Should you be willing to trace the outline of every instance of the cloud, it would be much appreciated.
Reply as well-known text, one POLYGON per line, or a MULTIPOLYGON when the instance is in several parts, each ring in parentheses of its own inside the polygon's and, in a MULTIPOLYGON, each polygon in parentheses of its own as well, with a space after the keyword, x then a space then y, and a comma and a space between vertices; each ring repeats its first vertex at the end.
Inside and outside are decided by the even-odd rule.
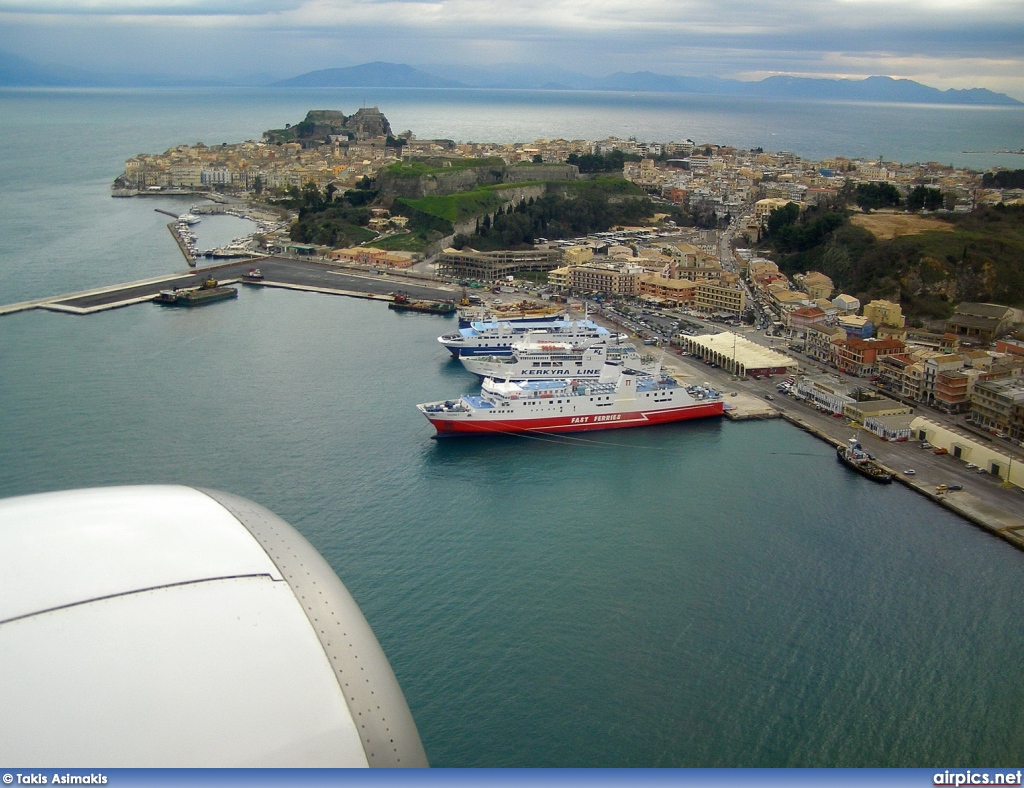
MULTIPOLYGON (((60 60, 60 50, 38 31, 79 30, 78 36, 67 34, 65 53, 83 66, 90 56, 110 59, 109 42, 128 34, 138 41, 148 27, 153 37, 189 43, 203 38, 236 53, 243 42, 261 41, 252 67, 301 71, 379 60, 408 62, 552 64, 596 75, 618 70, 650 70, 663 73, 725 76, 768 73, 831 74, 906 76, 939 86, 984 86, 1016 84, 1024 91, 1024 67, 1024 20, 1019 0, 795 0, 782 3, 756 0, 0 0, 0 36, 8 47, 30 56, 51 47, 51 62, 60 60)), ((216 54, 211 52, 208 62, 215 68, 216 54)))

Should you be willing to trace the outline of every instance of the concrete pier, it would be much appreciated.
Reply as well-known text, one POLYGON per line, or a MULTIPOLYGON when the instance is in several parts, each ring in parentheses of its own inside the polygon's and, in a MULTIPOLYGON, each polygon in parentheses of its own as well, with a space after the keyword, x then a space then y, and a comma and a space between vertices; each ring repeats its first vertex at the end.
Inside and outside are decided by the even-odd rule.
POLYGON ((161 290, 176 287, 197 287, 207 278, 211 277, 225 283, 238 282, 252 267, 260 267, 265 278, 256 285, 376 300, 391 300, 390 292, 401 289, 412 297, 427 300, 451 300, 460 289, 454 286, 412 277, 406 278, 397 273, 379 274, 356 268, 321 262, 267 257, 254 257, 243 260, 235 260, 185 272, 0 306, 0 316, 35 309, 42 309, 77 315, 86 315, 154 300, 161 290))
POLYGON ((167 226, 179 247, 189 266, 194 267, 196 266, 196 261, 181 236, 178 230, 176 222, 170 222, 167 226))
MULTIPOLYGON (((909 475, 876 459, 881 467, 893 474, 893 480, 918 493, 1020 549, 1024 550, 1024 495, 1021 507, 1014 509, 1008 509, 996 502, 987 500, 969 491, 939 491, 934 479, 924 473, 909 475)), ((835 447, 846 445, 843 441, 803 419, 791 412, 781 411, 782 418, 835 447)), ((913 446, 917 444, 897 444, 885 443, 886 448, 913 446)), ((914 461, 911 456, 906 464, 914 461)), ((877 446, 872 446, 872 450, 878 450, 877 446)))

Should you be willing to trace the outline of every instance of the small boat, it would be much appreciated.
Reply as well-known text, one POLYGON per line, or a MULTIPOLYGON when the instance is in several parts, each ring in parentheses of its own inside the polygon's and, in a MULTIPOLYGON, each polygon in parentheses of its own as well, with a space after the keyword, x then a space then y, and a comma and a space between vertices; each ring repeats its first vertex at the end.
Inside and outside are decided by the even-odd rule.
POLYGON ((252 282, 261 281, 265 278, 259 268, 252 268, 242 276, 243 281, 247 281, 252 282))

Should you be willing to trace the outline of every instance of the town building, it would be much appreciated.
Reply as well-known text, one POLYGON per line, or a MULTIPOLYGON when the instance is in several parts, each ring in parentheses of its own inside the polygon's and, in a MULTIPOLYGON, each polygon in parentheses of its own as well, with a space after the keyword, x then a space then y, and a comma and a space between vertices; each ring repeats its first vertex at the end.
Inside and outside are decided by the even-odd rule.
POLYGON ((924 372, 924 365, 908 354, 892 354, 879 360, 879 377, 884 387, 889 391, 895 394, 919 402, 924 372))
POLYGON ((1024 488, 1024 462, 1017 459, 1007 451, 1001 451, 998 445, 984 443, 977 437, 965 434, 956 429, 938 424, 918 415, 911 424, 912 437, 925 441, 938 448, 944 449, 955 458, 975 465, 993 475, 1018 487, 1024 488))
POLYGON ((924 377, 918 399, 923 402, 930 405, 935 404, 936 385, 939 373, 948 373, 961 370, 965 364, 962 356, 958 354, 945 354, 930 357, 924 360, 924 377))
POLYGON ((844 415, 852 421, 863 424, 870 418, 904 415, 911 413, 911 408, 905 404, 886 398, 873 398, 871 399, 864 399, 847 404, 844 410, 844 415))
POLYGON ((886 326, 902 329, 905 325, 905 319, 899 304, 884 300, 873 300, 863 307, 863 316, 876 326, 886 326))
POLYGON ((770 197, 755 202, 754 209, 755 220, 763 227, 767 222, 768 218, 772 211, 782 208, 789 204, 792 200, 786 198, 770 197))
POLYGON ((841 328, 819 324, 812 324, 806 328, 806 341, 805 345, 807 353, 820 362, 829 363, 832 357, 832 344, 837 341, 846 339, 846 333, 841 328))
POLYGON ((887 356, 902 353, 905 348, 902 342, 895 340, 885 340, 849 338, 838 340, 832 344, 832 361, 839 370, 858 376, 873 376, 878 374, 879 368, 879 361, 887 356))
POLYGON ((843 414, 847 405, 853 404, 855 400, 851 393, 851 387, 829 375, 808 375, 798 379, 796 396, 800 399, 806 400, 818 407, 837 415, 843 414))
POLYGON ((849 314, 838 317, 837 326, 845 331, 847 338, 869 339, 874 334, 874 326, 870 320, 863 316, 853 314, 849 314))
POLYGON ((568 266, 584 264, 589 261, 594 257, 594 253, 593 248, 586 246, 572 246, 563 250, 563 263, 568 266))
POLYGON ((743 288, 737 285, 722 284, 712 281, 707 280, 696 282, 695 308, 710 313, 724 312, 741 316, 745 308, 745 292, 743 288))
POLYGON ((840 315, 854 315, 859 311, 861 306, 860 301, 856 298, 847 294, 841 294, 832 299, 833 305, 839 310, 840 315))
POLYGON ((864 419, 863 425, 865 429, 886 441, 906 441, 910 439, 912 432, 911 425, 915 417, 910 413, 901 413, 903 414, 891 415, 871 416, 864 419))
POLYGON ((784 317, 784 322, 789 329, 794 332, 803 333, 810 327, 823 324, 826 318, 826 313, 818 307, 801 307, 785 314, 784 317))
POLYGON ((649 298, 658 300, 667 304, 684 307, 693 307, 696 301, 697 283, 689 280, 671 279, 655 275, 641 277, 638 283, 638 293, 649 298))
POLYGON ((559 291, 566 290, 569 288, 571 266, 563 266, 549 271, 547 277, 548 284, 554 289, 559 291))
POLYGON ((560 266, 562 259, 561 251, 554 249, 539 249, 523 251, 505 251, 481 252, 468 248, 461 250, 446 248, 437 258, 438 275, 461 279, 473 279, 486 282, 493 282, 518 273, 528 271, 549 271, 560 266))
POLYGON ((809 298, 816 301, 820 299, 829 299, 835 288, 831 279, 823 273, 815 271, 811 271, 806 274, 798 274, 793 277, 795 283, 801 290, 807 293, 809 298))
POLYGON ((569 276, 569 288, 574 291, 584 293, 599 293, 611 295, 632 295, 637 293, 637 284, 644 272, 639 266, 629 264, 601 263, 591 263, 585 265, 571 266, 569 276))
POLYGON ((1016 316, 1014 310, 1008 307, 994 304, 962 302, 955 308, 953 317, 946 322, 946 330, 963 338, 967 338, 982 344, 988 344, 1009 331, 1012 327, 1016 316))
POLYGON ((1018 441, 1024 441, 1024 379, 1016 378, 1004 380, 978 382, 974 387, 971 410, 971 417, 974 423, 984 428, 1018 441))
POLYGON ((721 367, 732 374, 740 376, 758 376, 795 373, 798 368, 797 362, 788 356, 765 348, 745 338, 731 332, 723 332, 715 335, 687 336, 678 336, 672 340, 697 357, 721 367))

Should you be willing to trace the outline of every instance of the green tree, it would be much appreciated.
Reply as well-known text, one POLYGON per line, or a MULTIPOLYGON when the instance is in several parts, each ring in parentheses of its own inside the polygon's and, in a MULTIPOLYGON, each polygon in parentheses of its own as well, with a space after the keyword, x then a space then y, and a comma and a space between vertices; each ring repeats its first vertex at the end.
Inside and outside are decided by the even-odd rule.
POLYGON ((856 186, 854 197, 856 204, 863 209, 868 210, 877 209, 885 207, 894 207, 900 205, 900 194, 894 185, 886 183, 861 183, 856 186))
POLYGON ((944 201, 942 193, 939 189, 929 188, 919 185, 909 192, 907 199, 907 207, 908 211, 919 211, 923 209, 933 211, 943 207, 944 201))
POLYGON ((782 207, 772 210, 769 215, 767 223, 767 231, 770 236, 775 236, 784 226, 795 224, 799 216, 799 206, 795 203, 791 202, 782 207))

